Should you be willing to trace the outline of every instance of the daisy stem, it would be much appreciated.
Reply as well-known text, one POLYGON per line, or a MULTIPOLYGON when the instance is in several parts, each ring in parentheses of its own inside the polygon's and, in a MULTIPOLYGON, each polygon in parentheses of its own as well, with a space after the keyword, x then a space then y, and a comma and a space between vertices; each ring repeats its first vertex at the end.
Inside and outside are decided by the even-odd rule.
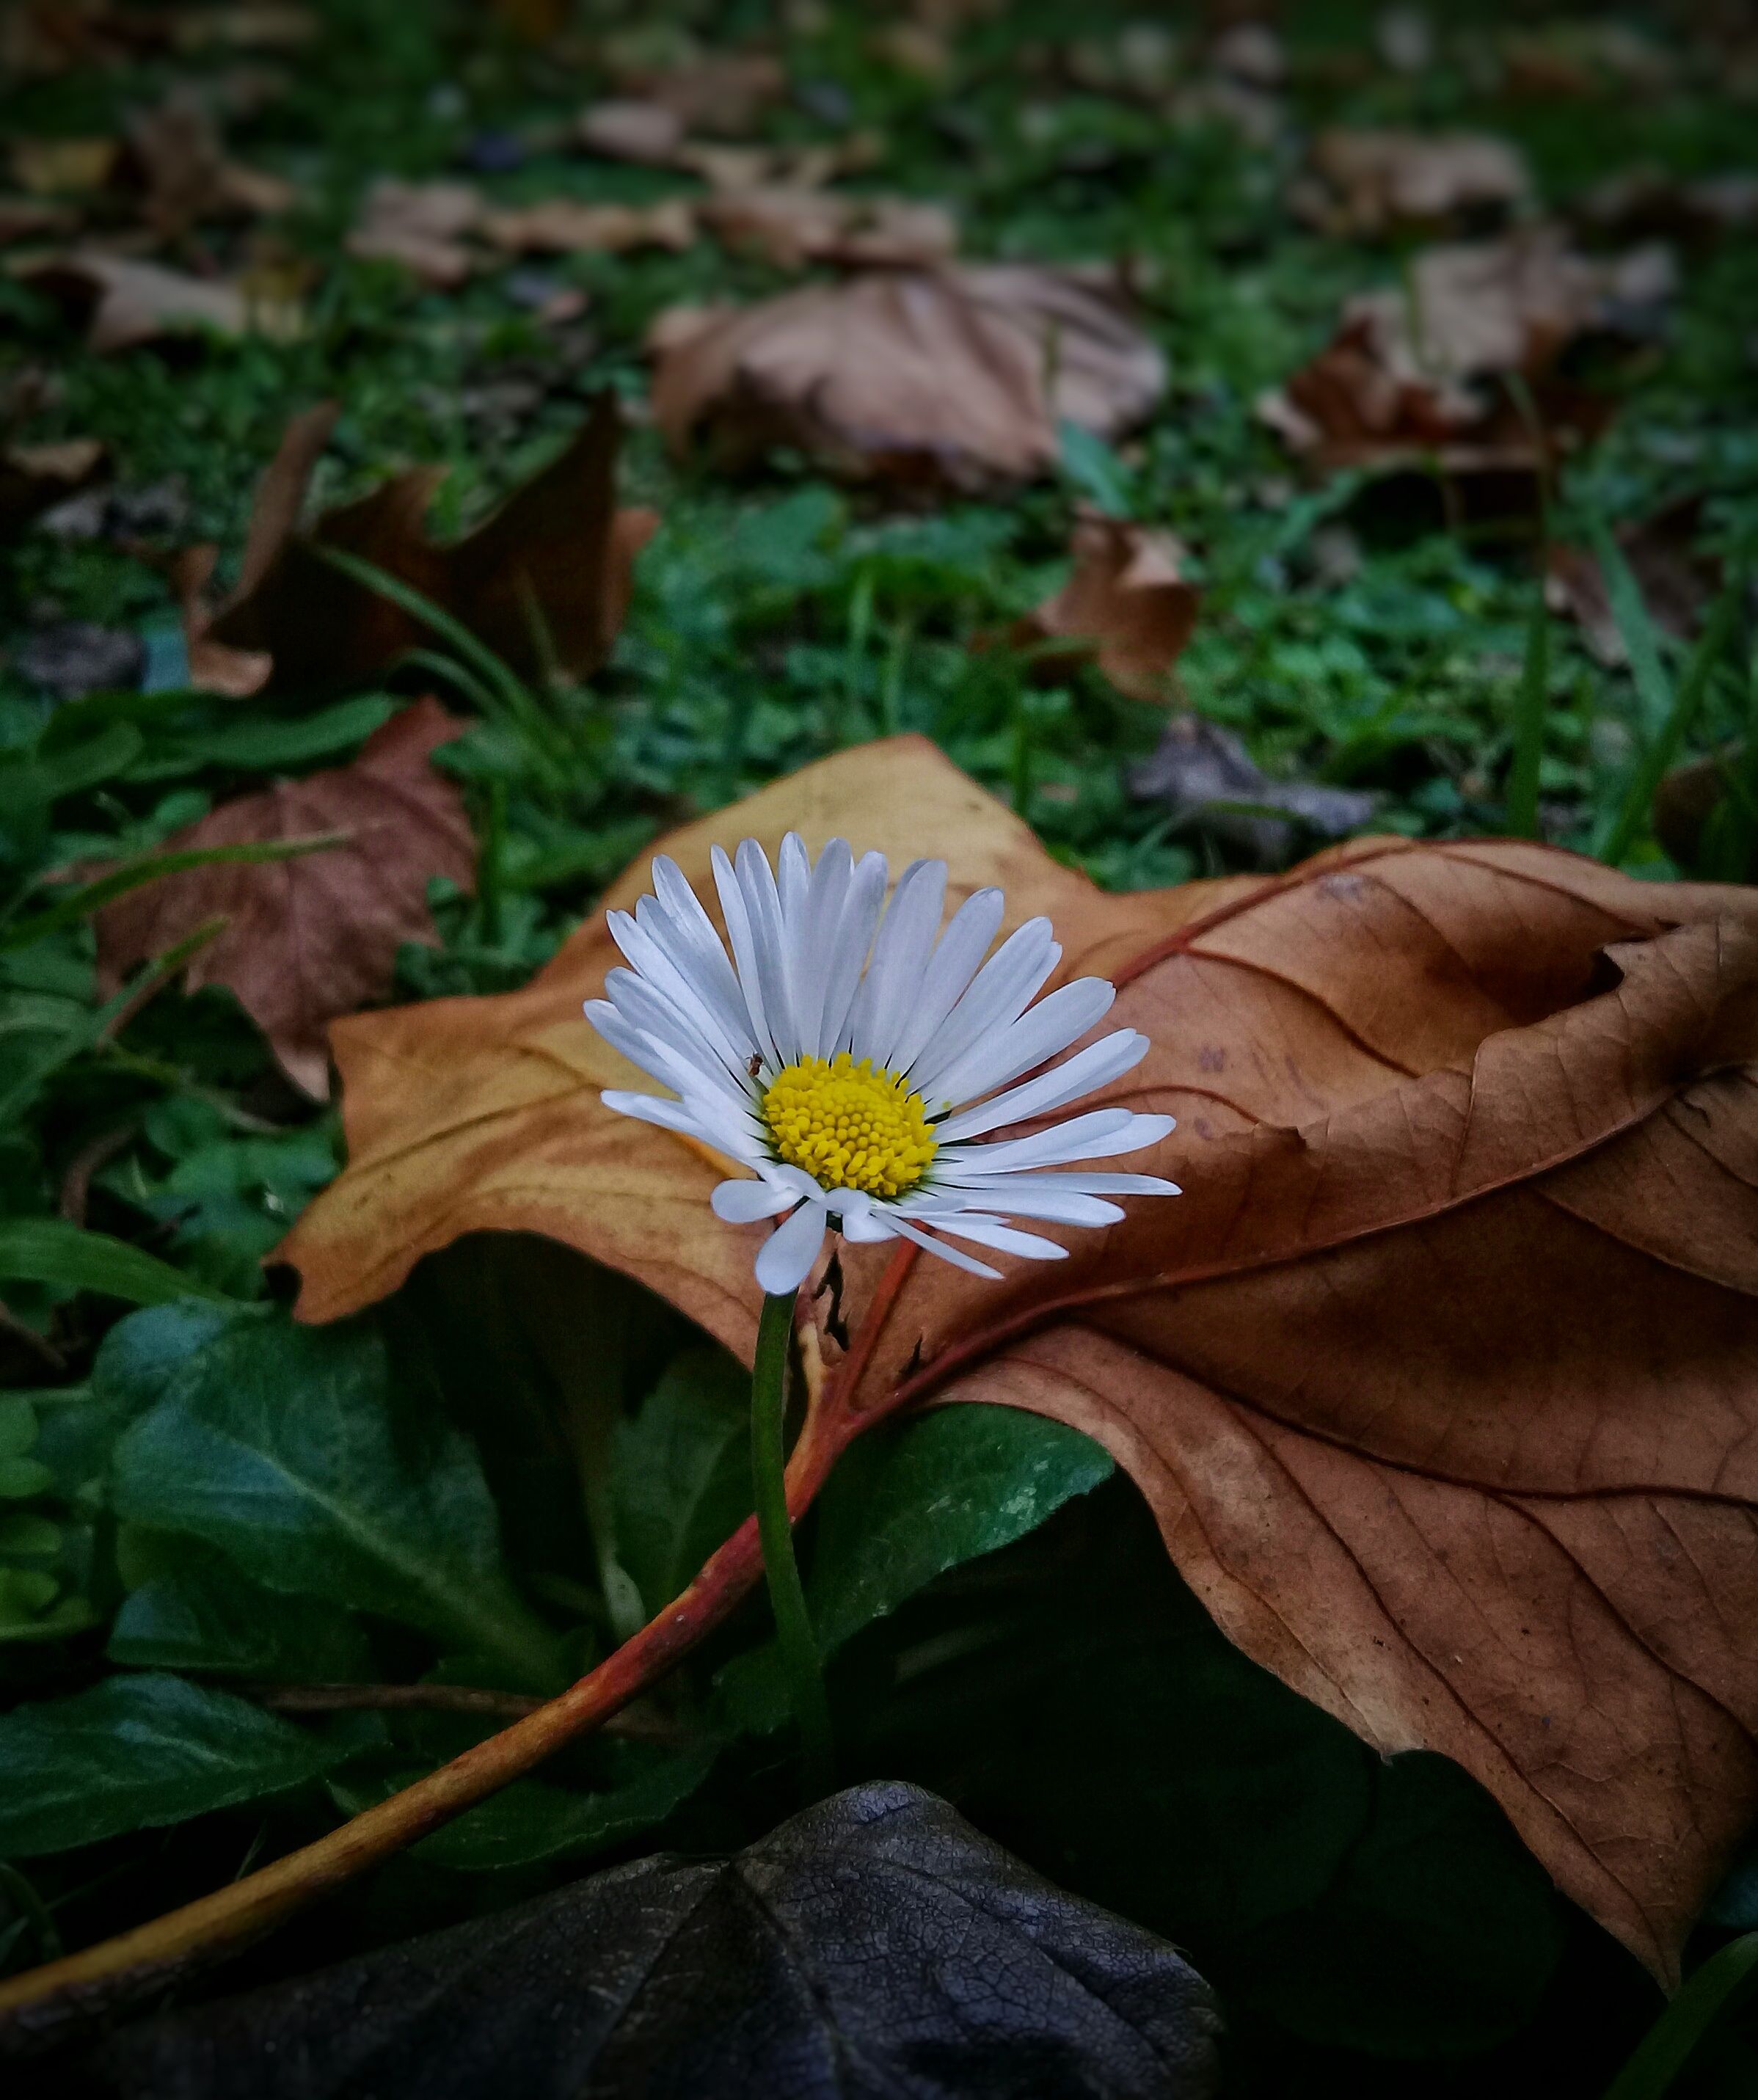
POLYGON ((784 1444, 788 1372, 795 1293, 764 1295, 753 1370, 751 1425, 754 1494, 764 1566, 776 1628, 778 1650, 801 1740, 807 1790, 813 1799, 832 1791, 833 1753, 829 1713, 820 1659, 795 1554, 786 1493, 784 1444))

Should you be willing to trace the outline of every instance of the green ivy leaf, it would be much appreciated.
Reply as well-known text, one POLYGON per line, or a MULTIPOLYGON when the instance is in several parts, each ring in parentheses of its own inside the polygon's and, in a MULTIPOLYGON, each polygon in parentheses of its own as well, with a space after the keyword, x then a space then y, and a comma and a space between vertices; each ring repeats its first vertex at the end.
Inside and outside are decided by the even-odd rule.
POLYGON ((536 1780, 519 1780, 416 1845, 412 1856, 431 1864, 470 1872, 586 1859, 646 1832, 675 1811, 707 1776, 718 1754, 719 1744, 706 1740, 673 1752, 656 1752, 636 1745, 618 1746, 631 1753, 628 1774, 606 1789, 581 1793, 536 1780))
POLYGON ((114 1677, 70 1697, 20 1705, 0 1720, 0 1855, 17 1858, 62 1851, 146 1828, 159 1826, 297 1786, 319 1776, 329 1756, 321 1741, 241 1699, 174 1676, 114 1677))
MULTIPOLYGON (((888 1613, 946 1569, 1019 1539, 1073 1496, 1086 1493, 1110 1476, 1113 1462, 1100 1446, 1076 1431, 1017 1410, 972 1404, 931 1411, 918 1418, 870 1431, 847 1452, 818 1500, 817 1535, 808 1590, 813 1624, 822 1654, 827 1657, 857 1631, 888 1613)), ((774 1649, 771 1646, 734 1661, 717 1679, 737 1726, 760 1732, 781 1727, 790 1712, 788 1697, 774 1649)))
POLYGON ((687 1351, 669 1365, 632 1419, 618 1423, 612 1438, 610 1494, 619 1559, 636 1583, 649 1617, 675 1599, 707 1558, 751 1512, 749 1374, 724 1351, 705 1348, 687 1351))
POLYGON ((371 1611, 421 1630, 443 1646, 503 1658, 535 1686, 553 1683, 557 1665, 553 1639, 515 1590, 501 1560, 497 1515, 472 1445, 439 1417, 395 1408, 377 1329, 363 1321, 324 1329, 299 1327, 284 1317, 170 1306, 134 1317, 107 1337, 99 1368, 101 1382, 158 1396, 117 1444, 112 1502, 119 1515, 152 1529, 201 1538, 267 1589, 371 1611))
POLYGON ((1522 1847, 1496 1802, 1448 1759, 1431 1753, 1406 1753, 1377 1766, 1377 1798, 1368 1825, 1320 1901, 1260 1928, 1240 1951, 1253 1980, 1240 1994, 1307 2040, 1397 2056, 1481 2050, 1518 2032, 1531 2018, 1563 1949, 1561 1917, 1549 1878, 1522 1847))
POLYGON ((156 1533, 130 1538, 129 1573, 142 1576, 117 1613, 105 1652, 112 1661, 127 1666, 231 1674, 287 1682, 361 1682, 371 1675, 371 1652, 363 1631, 349 1614, 333 1604, 271 1591, 240 1575, 226 1556, 188 1538, 156 1533))

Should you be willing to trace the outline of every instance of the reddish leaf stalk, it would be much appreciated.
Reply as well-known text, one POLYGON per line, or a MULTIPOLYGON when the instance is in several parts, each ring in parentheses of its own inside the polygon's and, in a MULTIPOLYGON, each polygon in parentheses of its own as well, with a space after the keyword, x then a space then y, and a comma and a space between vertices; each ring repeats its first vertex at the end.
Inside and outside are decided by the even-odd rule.
MULTIPOLYGON (((754 1515, 713 1555, 681 1596, 568 1691, 336 1830, 225 1888, 124 1934, 0 1983, 0 2056, 39 2054, 95 2019, 112 2015, 258 1939, 289 1917, 446 1824, 532 1769, 567 1743, 601 1726, 660 1679, 731 1614, 761 1577, 764 1566, 754 1515)), ((890 1410, 873 1407, 857 1417, 848 1405, 909 1262, 893 1263, 848 1355, 820 1392, 810 1393, 805 1422, 786 1468, 789 1515, 797 1522, 852 1438, 890 1410)))

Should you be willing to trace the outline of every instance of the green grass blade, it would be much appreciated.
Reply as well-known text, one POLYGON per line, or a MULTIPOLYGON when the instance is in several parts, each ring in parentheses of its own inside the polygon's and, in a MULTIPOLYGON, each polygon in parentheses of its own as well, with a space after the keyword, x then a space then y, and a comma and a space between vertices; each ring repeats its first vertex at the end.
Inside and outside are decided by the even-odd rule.
POLYGON ((228 1295, 126 1242, 58 1218, 0 1220, 0 1278, 95 1291, 139 1305, 157 1305, 185 1295, 228 1303, 228 1295))
POLYGON ((1526 837, 1538 836, 1540 772, 1549 702, 1549 614, 1541 580, 1535 595, 1515 712, 1513 750, 1506 788, 1506 821, 1509 832, 1526 837))
POLYGON ((387 600, 435 633, 478 673, 513 716, 539 732, 547 732, 549 726, 538 699, 509 664, 460 620, 413 586, 362 558, 340 549, 318 544, 314 549, 321 558, 360 585, 387 600))
POLYGON ((1737 583, 1725 589, 1714 607, 1679 683, 1668 708, 1628 783, 1621 807, 1598 849, 1600 858, 1614 865, 1619 863, 1647 826, 1654 794, 1699 712, 1716 664, 1728 646, 1739 611, 1740 588, 1737 583))
POLYGON ((1730 1943, 1696 1970, 1648 2033, 1605 2094, 1604 2100, 1657 2100, 1671 2092, 1704 2040, 1747 1997, 1758 1978, 1758 1933, 1751 1933, 1730 1943))
POLYGON ((191 848, 145 856, 122 865, 67 893, 50 907, 0 932, 0 953, 26 946, 79 920, 120 896, 175 874, 210 865, 226 863, 255 864, 284 861, 349 844, 350 834, 337 832, 279 840, 248 841, 201 849, 191 848))
POLYGON ((1672 685, 1662 662, 1658 633, 1624 554, 1602 520, 1594 519, 1589 527, 1589 537, 1604 580, 1609 602, 1626 651, 1639 702, 1640 726, 1645 735, 1650 739, 1660 734, 1673 708, 1672 685))

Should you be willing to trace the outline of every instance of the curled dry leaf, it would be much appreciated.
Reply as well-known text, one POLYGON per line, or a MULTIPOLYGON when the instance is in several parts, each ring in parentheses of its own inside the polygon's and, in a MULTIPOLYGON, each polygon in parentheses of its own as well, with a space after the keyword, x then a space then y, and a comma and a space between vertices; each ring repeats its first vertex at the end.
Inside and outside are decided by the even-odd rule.
POLYGON ((690 246, 696 235, 696 210, 688 200, 668 199, 648 205, 587 203, 570 197, 557 197, 518 207, 484 212, 480 230, 496 246, 514 254, 597 252, 621 254, 650 246, 679 252, 690 246))
MULTIPOLYGON (((893 854, 945 854, 956 895, 998 880, 1016 918, 1047 909, 1067 946, 1062 968, 1121 982, 1111 1022, 1142 1028, 1154 1047, 1115 1096, 1181 1118, 1151 1162, 1187 1192, 1082 1238, 1066 1263, 993 1284, 845 1248, 844 1311, 859 1342, 830 1377, 852 1410, 944 1400, 1023 1405, 1095 1435, 1142 1486, 1183 1573, 1240 1647, 1381 1749, 1443 1751, 1486 1785, 1566 1891, 1668 1978, 1692 1918, 1758 1803, 1758 904, 1749 890, 1640 882, 1557 850, 1515 842, 1355 841, 1270 881, 1108 898, 1054 863, 1019 823, 922 743, 905 739, 829 760, 665 842, 698 882, 711 840, 842 834, 893 854)), ((595 1089, 630 1078, 579 1014, 615 954, 599 915, 525 991, 350 1019, 336 1030, 352 1164, 306 1214, 283 1251, 304 1272, 303 1316, 333 1318, 382 1295, 423 1253, 475 1229, 535 1229, 640 1277, 748 1358, 758 1310, 747 1244, 707 1210, 719 1167, 694 1148, 603 1111, 595 1089)), ((606 900, 626 907, 647 885, 644 862, 606 900)))
POLYGON ((1372 237, 1400 227, 1437 225, 1522 203, 1530 192, 1530 178, 1522 157, 1510 143, 1488 135, 1338 129, 1322 130, 1312 142, 1308 171, 1293 186, 1289 200, 1298 217, 1322 231, 1339 236, 1372 237))
POLYGON ((228 801, 165 842, 167 851, 345 833, 345 845, 280 862, 210 865, 174 875, 117 899, 97 914, 98 977, 107 998, 138 962, 159 955, 216 916, 229 923, 187 965, 188 985, 225 984, 263 1030, 281 1067, 304 1092, 321 1100, 329 1092, 326 1027, 337 1017, 386 995, 400 943, 435 938, 425 896, 429 879, 443 876, 467 890, 474 880, 474 845, 460 792, 431 769, 430 754, 463 728, 434 701, 427 699, 403 710, 371 738, 353 763, 228 801))
POLYGON ((0 447, 0 537, 11 533, 87 485, 99 474, 107 452, 103 442, 92 437, 0 447))
POLYGON ((670 112, 685 129, 723 137, 743 136, 786 91, 789 79, 778 58, 766 52, 698 48, 667 65, 655 66, 612 56, 619 89, 670 112))
POLYGON ((0 246, 23 240, 65 235, 75 231, 78 223, 77 214, 71 206, 47 199, 0 196, 0 246))
POLYGON ((1074 272, 1025 265, 989 265, 926 271, 874 272, 839 285, 816 285, 748 308, 663 315, 652 341, 659 355, 652 395, 655 421, 675 449, 702 435, 722 465, 740 465, 777 444, 799 448, 838 474, 978 489, 1019 482, 1052 469, 1060 457, 1056 425, 1064 417, 1108 439, 1146 415, 1165 383, 1164 360, 1113 291, 1074 272))
POLYGON ((18 137, 11 146, 9 159, 13 179, 28 194, 40 196, 59 196, 87 193, 101 188, 109 179, 121 151, 121 142, 113 137, 18 137))
POLYGON ((209 110, 187 87, 173 90, 157 107, 135 113, 126 127, 125 145, 110 174, 111 187, 133 194, 144 222, 161 238, 174 238, 205 218, 275 214, 289 209, 298 198, 296 188, 283 178, 233 162, 227 156, 209 110))
POLYGON ((895 197, 852 197, 802 185, 760 184, 726 190, 708 198, 698 208, 703 225, 731 249, 756 253, 780 269, 793 269, 816 261, 854 266, 927 267, 950 259, 959 245, 957 220, 941 205, 895 197))
POLYGON ((112 351, 171 338, 208 333, 235 337, 256 332, 282 341, 297 336, 303 324, 298 303, 271 288, 258 288, 240 280, 196 278, 150 262, 90 249, 77 249, 31 264, 18 273, 28 282, 88 317, 88 347, 97 352, 112 351))
POLYGON ((656 102, 619 99, 596 103, 582 112, 575 129, 580 145, 603 157, 658 167, 674 165, 686 137, 686 126, 675 112, 656 102))
POLYGON ((603 660, 626 611, 635 557, 658 524, 652 511, 615 507, 615 470, 621 428, 612 396, 602 395, 574 440, 462 540, 440 545, 427 537, 422 522, 441 470, 423 466, 398 475, 360 500, 322 514, 304 532, 295 530, 310 476, 334 422, 332 406, 294 419, 259 488, 237 593, 200 633, 204 643, 269 655, 277 685, 318 686, 362 682, 385 671, 404 651, 432 638, 417 619, 335 567, 319 550, 329 546, 363 558, 418 590, 459 620, 523 676, 546 675, 545 647, 564 674, 585 677, 603 660))
MULTIPOLYGON (((1701 496, 1692 496, 1674 502, 1645 521, 1617 527, 1615 536, 1630 567, 1651 618, 1664 632, 1681 639, 1692 636, 1721 581, 1721 563, 1697 551, 1694 545, 1703 507, 1701 496)), ((1553 543, 1546 551, 1545 594, 1549 606, 1574 618, 1593 656, 1610 668, 1627 664, 1628 651, 1598 558, 1590 549, 1553 543)))
POLYGON ((1336 840, 1371 823, 1379 803, 1374 794, 1314 782, 1271 779, 1255 764, 1236 735, 1193 714, 1169 723, 1152 757, 1130 770, 1127 783, 1135 798, 1163 804, 1179 826, 1189 825, 1231 843, 1262 867, 1284 867, 1300 839, 1336 840))
POLYGON ((1169 674, 1194 630, 1201 593, 1181 575, 1186 552, 1174 535, 1126 521, 1091 514, 1077 520, 1070 540, 1074 567, 1067 584, 1012 627, 1008 639, 1015 647, 1039 647, 1038 662, 1055 671, 1088 656, 1113 685, 1132 699, 1165 702, 1170 696, 1169 674))
POLYGON ((484 209, 479 192, 469 183, 445 181, 410 183, 388 177, 375 183, 366 193, 359 222, 346 238, 346 251, 359 260, 390 260, 406 266, 430 289, 452 289, 464 283, 474 267, 474 257, 461 237, 478 227, 484 209))
POLYGON ((1611 262, 1574 253, 1556 229, 1540 228, 1495 243, 1440 246, 1422 252, 1410 267, 1408 289, 1369 293, 1349 301, 1333 343, 1258 406, 1262 417, 1295 449, 1323 468, 1401 465, 1432 458, 1448 474, 1533 470, 1543 463, 1539 444, 1500 380, 1516 373, 1532 388, 1547 446, 1553 449, 1593 433, 1610 413, 1602 402, 1560 378, 1558 362, 1572 345, 1589 333, 1627 333, 1641 326, 1672 290, 1670 262, 1664 249, 1641 249, 1611 262))

